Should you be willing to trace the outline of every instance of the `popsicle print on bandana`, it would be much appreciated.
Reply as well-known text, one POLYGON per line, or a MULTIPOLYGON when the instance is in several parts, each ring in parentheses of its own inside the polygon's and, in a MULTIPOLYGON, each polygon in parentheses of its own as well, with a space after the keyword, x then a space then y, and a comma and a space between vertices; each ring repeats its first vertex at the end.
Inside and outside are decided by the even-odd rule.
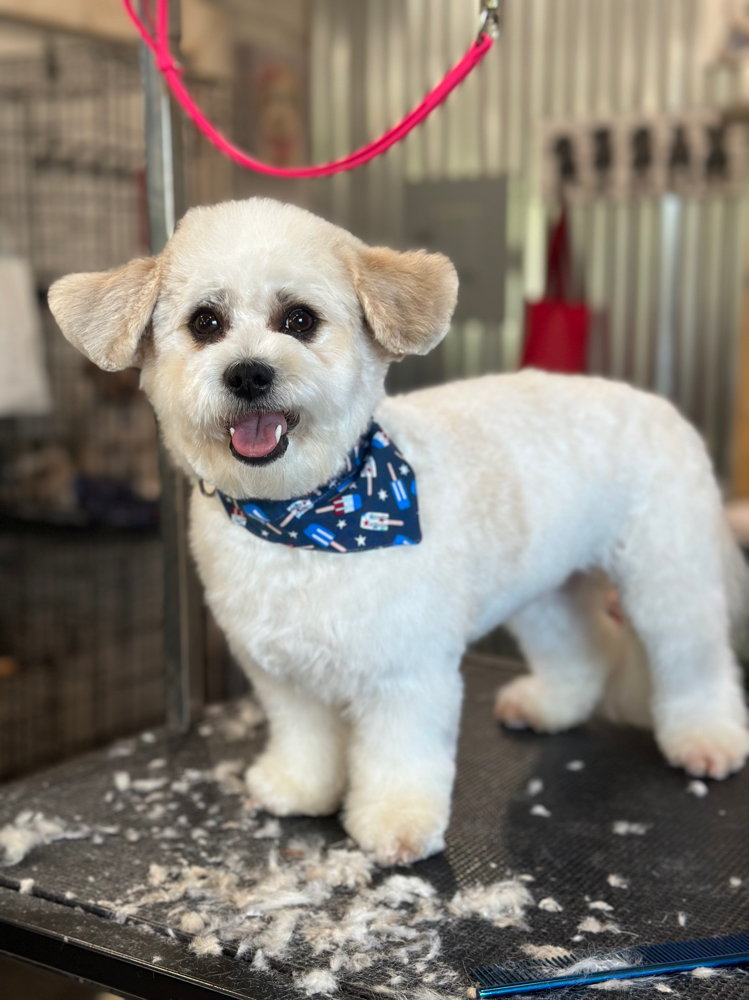
POLYGON ((328 553, 364 552, 372 549, 415 545, 421 541, 416 482, 413 470, 387 434, 374 422, 345 460, 344 468, 329 483, 305 496, 281 501, 235 499, 216 490, 232 522, 266 541, 328 553))

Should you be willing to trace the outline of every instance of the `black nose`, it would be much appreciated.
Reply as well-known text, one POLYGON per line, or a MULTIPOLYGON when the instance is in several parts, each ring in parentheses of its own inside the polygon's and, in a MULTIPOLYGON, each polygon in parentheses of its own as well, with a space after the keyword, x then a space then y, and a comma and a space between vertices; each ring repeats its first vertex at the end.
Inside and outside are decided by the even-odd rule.
POLYGON ((275 377, 275 371, 269 364, 259 361, 241 362, 233 365, 224 372, 224 383, 231 393, 242 399, 250 401, 262 396, 269 391, 275 377))

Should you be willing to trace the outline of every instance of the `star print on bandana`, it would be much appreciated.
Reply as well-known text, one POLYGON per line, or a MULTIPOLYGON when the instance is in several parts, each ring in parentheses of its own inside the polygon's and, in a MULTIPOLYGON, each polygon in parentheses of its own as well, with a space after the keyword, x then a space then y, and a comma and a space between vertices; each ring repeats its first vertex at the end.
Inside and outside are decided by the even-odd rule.
POLYGON ((236 499, 216 491, 231 520, 263 540, 293 547, 337 553, 360 552, 373 549, 415 545, 421 541, 416 480, 415 474, 385 432, 374 422, 346 458, 345 468, 325 486, 305 496, 281 501, 236 499))

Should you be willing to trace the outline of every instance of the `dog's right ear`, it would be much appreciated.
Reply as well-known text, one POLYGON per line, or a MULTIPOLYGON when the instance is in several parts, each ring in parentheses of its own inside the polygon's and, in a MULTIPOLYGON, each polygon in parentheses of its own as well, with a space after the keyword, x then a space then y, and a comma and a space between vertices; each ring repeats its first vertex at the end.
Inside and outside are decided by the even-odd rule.
POLYGON ((116 371, 137 365, 140 343, 149 326, 159 293, 161 272, 159 257, 137 259, 121 267, 106 272, 71 274, 55 282, 49 290, 48 300, 51 311, 67 340, 103 370, 116 371))

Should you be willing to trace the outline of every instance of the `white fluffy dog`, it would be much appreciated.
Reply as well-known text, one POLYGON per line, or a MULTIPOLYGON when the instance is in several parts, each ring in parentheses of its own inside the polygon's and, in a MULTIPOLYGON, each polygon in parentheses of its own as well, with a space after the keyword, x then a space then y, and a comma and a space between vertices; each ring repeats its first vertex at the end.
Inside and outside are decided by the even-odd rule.
POLYGON ((518 637, 532 671, 499 691, 495 714, 507 724, 554 732, 580 723, 602 704, 612 716, 652 725, 666 760, 694 775, 722 778, 741 767, 749 749, 745 703, 728 634, 741 578, 741 560, 726 530, 719 494, 702 441, 667 401, 620 384, 530 371, 465 381, 386 399, 383 386, 388 365, 406 354, 425 354, 445 336, 457 296, 457 275, 445 256, 367 247, 348 233, 296 207, 257 199, 190 210, 161 254, 105 273, 70 275, 52 286, 49 303, 67 339, 108 371, 137 365, 172 459, 194 480, 190 539, 210 607, 266 709, 270 725, 269 745, 246 774, 253 800, 273 814, 330 814, 342 807, 347 832, 383 863, 408 862, 441 850, 449 815, 461 697, 459 664, 466 645, 502 622, 518 637), (412 467, 418 480, 421 543, 341 555, 274 544, 233 523, 219 497, 202 495, 200 479, 231 497, 278 501, 310 493, 336 476, 373 415, 412 467), (616 585, 633 633, 607 616, 600 570, 616 585), (634 631, 647 654, 648 677, 639 668, 634 631))

